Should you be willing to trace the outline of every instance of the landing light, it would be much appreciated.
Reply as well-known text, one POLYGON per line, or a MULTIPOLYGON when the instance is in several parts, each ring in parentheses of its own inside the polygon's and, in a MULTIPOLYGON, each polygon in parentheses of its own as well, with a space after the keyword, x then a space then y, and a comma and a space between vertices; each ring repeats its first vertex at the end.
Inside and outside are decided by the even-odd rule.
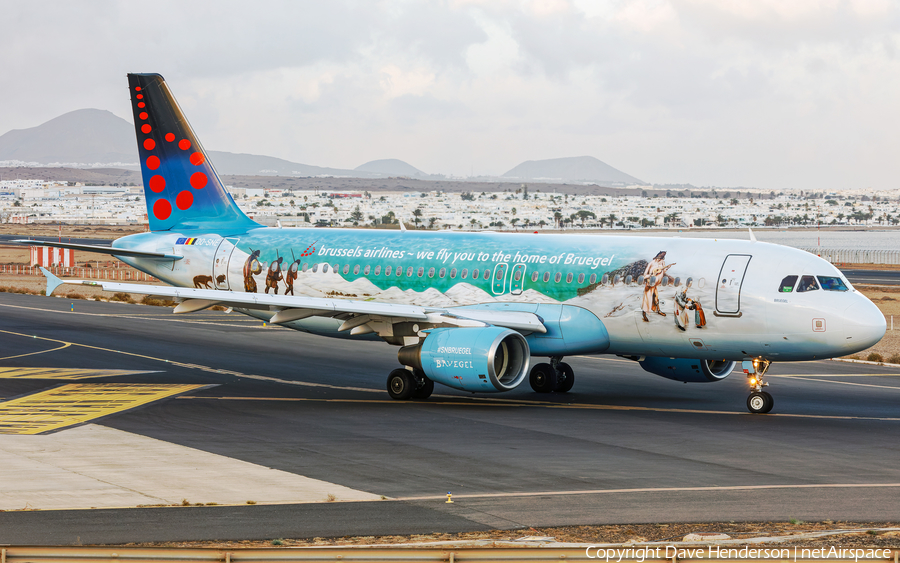
POLYGON ((756 378, 750 378, 749 381, 750 385, 755 385, 757 382, 756 378))

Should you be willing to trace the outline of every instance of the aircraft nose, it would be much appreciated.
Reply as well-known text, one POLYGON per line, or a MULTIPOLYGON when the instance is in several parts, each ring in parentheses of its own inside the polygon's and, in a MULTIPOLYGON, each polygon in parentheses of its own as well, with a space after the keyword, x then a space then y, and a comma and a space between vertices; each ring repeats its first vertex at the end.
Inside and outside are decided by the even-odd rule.
POLYGON ((845 338, 845 343, 856 351, 861 351, 874 345, 882 339, 886 331, 886 320, 883 314, 873 302, 860 295, 858 300, 847 308, 843 313, 845 338))

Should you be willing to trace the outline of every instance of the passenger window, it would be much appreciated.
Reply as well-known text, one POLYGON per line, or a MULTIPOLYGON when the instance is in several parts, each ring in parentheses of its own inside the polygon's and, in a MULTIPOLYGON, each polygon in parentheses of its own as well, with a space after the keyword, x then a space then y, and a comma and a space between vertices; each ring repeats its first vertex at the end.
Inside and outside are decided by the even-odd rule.
POLYGON ((567 274, 566 279, 566 283, 572 283, 573 279, 573 272, 572 274, 571 272, 567 274))
POLYGON ((579 274, 577 281, 578 284, 582 284, 583 283, 585 278, 585 274, 581 273, 582 274, 579 274))
POLYGON ((589 284, 592 285, 596 283, 597 279, 597 274, 592 274, 589 279, 589 284))
POLYGON ((818 290, 819 288, 814 276, 802 276, 799 283, 797 287, 797 292, 805 292, 809 291, 818 290))
POLYGON ((358 275, 360 270, 360 266, 358 264, 354 266, 353 274, 356 275, 358 275))
POLYGON ((390 276, 392 272, 392 266, 389 265, 385 267, 384 272, 385 276, 390 276))
POLYGON ((468 270, 469 269, 465 268, 461 271, 461 279, 466 279, 468 275, 468 270))
POLYGON ((549 282, 551 274, 549 272, 545 272, 543 276, 543 282, 549 282))
POLYGON ((400 266, 399 265, 396 269, 396 275, 399 277, 401 277, 403 273, 403 268, 400 266))
POLYGON ((339 273, 340 269, 339 264, 336 263, 332 265, 334 273, 339 273))
MULTIPOLYGON (((484 276, 483 276, 485 280, 489 280, 490 278, 490 271, 486 269, 484 272, 484 276)), ((502 277, 501 277, 497 279, 502 279, 502 277)))
POLYGON ((781 282, 779 288, 779 292, 787 293, 792 291, 797 280, 799 276, 793 275, 789 275, 784 278, 781 282))
POLYGON ((421 278, 424 274, 424 267, 419 267, 417 272, 417 276, 421 278))
POLYGON ((318 271, 318 263, 314 264, 313 264, 312 268, 312 272, 315 273, 318 271))
POLYGON ((521 280, 522 276, 522 271, 520 270, 516 270, 514 274, 514 280, 517 281, 521 280))
POLYGON ((379 276, 381 272, 381 266, 379 265, 375 267, 374 272, 374 276, 379 276))
POLYGON ((817 276, 819 282, 823 290, 836 291, 848 291, 849 288, 845 285, 842 279, 838 277, 824 276, 817 276))
POLYGON ((503 270, 498 268, 496 272, 496 278, 499 282, 499 280, 503 280, 504 276, 503 275, 503 270))
POLYGON ((371 265, 367 265, 364 269, 364 275, 367 276, 370 274, 371 265))
POLYGON ((562 274, 559 272, 557 272, 554 279, 556 283, 559 283, 561 280, 562 274))
POLYGON ((451 279, 455 279, 457 274, 457 270, 456 268, 452 268, 450 271, 450 277, 451 279))
POLYGON ((407 277, 412 277, 413 275, 414 268, 412 266, 408 266, 410 267, 407 267, 406 274, 407 277))
POLYGON ((349 273, 349 265, 345 265, 343 269, 343 274, 345 275, 349 273))
POLYGON ((326 263, 327 264, 323 264, 322 269, 323 273, 327 273, 329 270, 329 265, 326 263))
MULTIPOLYGON (((432 267, 428 270, 428 276, 429 278, 433 278, 435 273, 435 269, 436 268, 432 267)), ((421 277, 421 274, 420 275, 421 277)))
POLYGON ((539 272, 535 271, 536 272, 533 272, 531 276, 531 280, 533 283, 538 281, 539 277, 539 272))
POLYGON ((479 277, 480 270, 476 268, 472 270, 472 278, 474 279, 478 279, 479 277))
POLYGON ((446 274, 446 268, 441 268, 439 272, 439 278, 444 278, 446 274))
POLYGON ((302 270, 304 273, 307 272, 308 268, 308 263, 303 263, 302 268, 302 270))

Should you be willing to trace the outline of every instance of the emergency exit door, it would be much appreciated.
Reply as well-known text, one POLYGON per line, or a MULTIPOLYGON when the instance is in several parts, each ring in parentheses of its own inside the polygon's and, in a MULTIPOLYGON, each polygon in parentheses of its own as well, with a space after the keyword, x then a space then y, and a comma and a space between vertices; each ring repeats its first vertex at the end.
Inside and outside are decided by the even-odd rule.
POLYGON ((740 300, 741 288, 748 265, 752 255, 728 255, 723 264, 717 281, 716 300, 716 313, 726 316, 740 316, 740 300))

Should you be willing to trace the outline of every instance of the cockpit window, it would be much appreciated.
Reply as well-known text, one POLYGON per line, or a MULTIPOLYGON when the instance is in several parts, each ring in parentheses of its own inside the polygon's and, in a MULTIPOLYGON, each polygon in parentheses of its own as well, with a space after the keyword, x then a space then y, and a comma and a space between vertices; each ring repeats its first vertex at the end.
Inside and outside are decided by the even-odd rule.
POLYGON ((848 291, 848 287, 844 283, 839 277, 817 276, 822 289, 826 290, 835 291, 848 291))
POLYGON ((797 292, 805 292, 809 291, 818 290, 819 288, 814 276, 810 276, 802 276, 799 283, 797 287, 797 292))
POLYGON ((797 280, 799 276, 793 275, 789 275, 784 278, 781 282, 779 288, 779 292, 787 293, 792 291, 797 280))

